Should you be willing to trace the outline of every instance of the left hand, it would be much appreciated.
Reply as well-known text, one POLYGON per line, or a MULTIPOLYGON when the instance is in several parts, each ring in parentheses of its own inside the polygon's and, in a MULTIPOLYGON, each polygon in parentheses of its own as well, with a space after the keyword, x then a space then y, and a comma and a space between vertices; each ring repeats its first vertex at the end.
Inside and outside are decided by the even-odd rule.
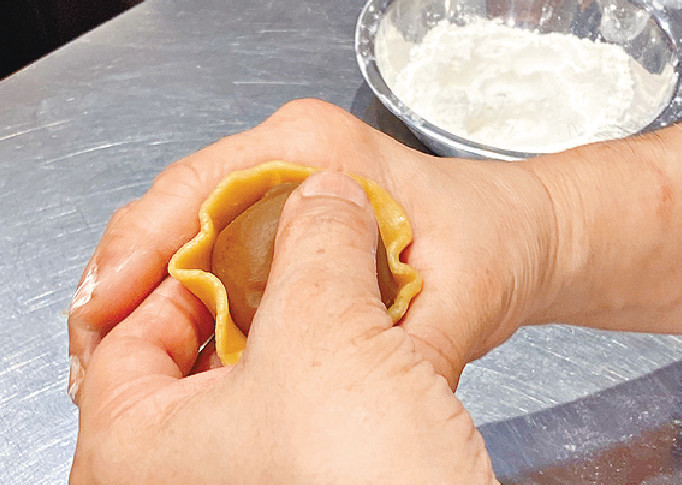
POLYGON ((114 214, 85 272, 71 308, 69 319, 70 352, 72 361, 70 394, 77 401, 80 381, 100 340, 116 325, 125 319, 167 275, 167 264, 174 252, 198 232, 198 208, 225 175, 271 160, 281 160, 364 176, 384 187, 403 207, 413 227, 413 242, 402 257, 424 277, 424 291, 415 299, 401 325, 410 335, 418 351, 454 388, 464 365, 505 340, 532 311, 539 311, 555 297, 556 256, 553 207, 540 180, 521 165, 438 158, 411 150, 336 107, 313 99, 288 103, 257 128, 227 138, 172 165, 159 176, 147 194, 114 214))
POLYGON ((380 299, 375 270, 377 227, 369 201, 361 187, 343 174, 323 173, 310 176, 289 198, 282 213, 270 277, 241 361, 233 367, 223 367, 187 376, 197 357, 198 346, 212 333, 213 320, 200 302, 175 281, 167 278, 128 318, 114 328, 96 348, 81 390, 79 438, 71 476, 72 483, 439 483, 495 483, 483 440, 468 415, 442 378, 418 355, 405 329, 393 326, 380 299))

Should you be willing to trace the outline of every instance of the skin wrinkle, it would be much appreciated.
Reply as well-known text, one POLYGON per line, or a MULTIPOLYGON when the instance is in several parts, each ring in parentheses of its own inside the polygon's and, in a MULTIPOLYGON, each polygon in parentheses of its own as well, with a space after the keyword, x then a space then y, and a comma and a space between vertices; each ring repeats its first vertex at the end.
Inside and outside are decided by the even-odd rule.
MULTIPOLYGON (((154 213, 147 213, 145 218, 138 223, 128 229, 136 229, 140 234, 149 233, 163 233, 166 225, 164 221, 159 219, 158 217, 154 217, 154 213)), ((163 255, 168 254, 171 250, 175 251, 181 239, 182 234, 176 234, 174 238, 168 242, 167 242, 165 247, 154 248, 158 253, 163 255), (171 245, 170 249, 167 245, 171 245)), ((193 230, 198 228, 196 220, 189 222, 186 230, 193 230)), ((163 201, 163 205, 172 206, 167 201, 163 201)), ((181 199, 177 197, 171 197, 174 199, 181 199)), ((169 259, 169 255, 163 259, 169 259)))
MULTIPOLYGON (((147 454, 148 450, 141 449, 137 442, 143 442, 148 441, 148 436, 155 435, 148 430, 156 429, 154 423, 147 422, 135 430, 127 430, 112 434, 107 433, 97 437, 104 445, 94 450, 116 450, 115 454, 96 452, 91 454, 89 458, 91 464, 90 468, 93 472, 87 480, 79 483, 96 484, 112 483, 117 484, 129 483, 129 477, 136 476, 140 479, 140 474, 144 471, 137 471, 138 458, 147 454), (102 479, 99 470, 110 470, 107 478, 102 479), (118 443, 129 443, 129 446, 122 446, 118 443)), ((159 481, 160 475, 157 471, 155 481, 159 481)), ((151 483, 141 479, 139 483, 151 483)), ((72 476, 70 482, 74 481, 72 476)))
MULTIPOLYGON (((466 315, 469 308, 476 305, 479 309, 479 320, 485 323, 486 328, 491 328, 492 322, 499 322, 501 311, 504 310, 504 287, 497 279, 497 275, 503 273, 496 270, 492 270, 486 267, 481 269, 473 269, 475 276, 471 277, 472 285, 470 289, 471 296, 469 301, 457 304, 460 313, 466 315)), ((471 361, 481 356, 481 347, 480 342, 474 342, 471 340, 473 332, 469 331, 463 341, 466 345, 464 357, 465 361, 471 361)), ((481 337, 489 337, 489 333, 485 332, 481 337)), ((460 325, 469 322, 459 322, 460 325)), ((453 331, 452 336, 457 335, 453 331)), ((493 324, 492 329, 496 328, 493 324)))
MULTIPOLYGON (((121 320, 131 313, 134 309, 143 302, 147 295, 140 295, 135 299, 131 297, 127 304, 121 309, 119 314, 114 316, 112 321, 100 327, 99 329, 93 328, 98 336, 97 340, 98 342, 106 336, 116 324, 117 320, 121 320)), ((115 273, 126 273, 126 265, 130 265, 131 260, 137 262, 141 260, 148 259, 149 252, 143 255, 140 251, 132 251, 123 262, 126 264, 119 264, 115 267, 109 270, 115 273)), ((155 288, 159 285, 166 274, 166 271, 159 271, 152 279, 155 288)), ((151 254, 156 255, 157 260, 163 257, 160 249, 153 248, 151 254)), ((88 307, 84 307, 86 312, 88 307)), ((91 301, 90 305, 94 304, 91 301)))
POLYGON ((361 355, 365 354, 368 360, 363 372, 357 371, 353 379, 342 388, 351 390, 363 386, 365 382, 372 382, 371 377, 377 375, 405 375, 419 363, 413 347, 404 331, 399 327, 392 327, 381 332, 371 341, 366 341, 364 346, 358 346, 354 351, 361 355), (371 355, 367 353, 365 349, 371 349, 371 355), (408 348, 407 354, 403 349, 408 348), (395 360, 400 357, 400 361, 395 360))
MULTIPOLYGON (((358 239, 367 237, 367 233, 372 235, 376 247, 377 234, 376 223, 371 226, 365 220, 360 224, 348 224, 344 217, 334 213, 330 213, 325 209, 321 209, 306 216, 305 220, 295 223, 286 222, 280 227, 276 238, 283 238, 290 244, 289 240, 297 240, 304 239, 307 234, 314 234, 317 230, 309 221, 314 221, 314 225, 324 226, 328 232, 324 235, 326 239, 332 239, 337 232, 345 231, 349 231, 360 236, 358 239)), ((323 241, 318 241, 318 247, 326 251, 327 247, 323 241)), ((357 243, 351 243, 354 245, 346 249, 358 249, 357 243)))
MULTIPOLYGON (((401 365, 395 365, 391 375, 397 377, 402 377, 409 378, 411 374, 424 374, 420 380, 423 387, 423 393, 427 393, 430 390, 438 386, 440 380, 445 381, 445 385, 450 389, 444 377, 434 374, 433 367, 430 362, 423 360, 419 357, 411 344, 406 335, 405 340, 412 350, 410 354, 412 361, 407 360, 401 365)), ((419 388, 415 391, 419 394, 419 388)))
MULTIPOLYGON (((468 430, 464 441, 471 442, 477 439, 480 435, 470 414, 466 410, 462 410, 464 411, 459 415, 459 419, 464 421, 464 423, 457 423, 461 426, 468 430)), ((482 450, 477 450, 477 453, 481 451, 482 450)))
MULTIPOLYGON (((584 267, 589 263, 589 249, 591 242, 587 231, 588 221, 587 222, 588 215, 585 209, 586 203, 579 187, 575 186, 573 182, 568 182, 567 187, 571 193, 569 197, 564 197, 564 204, 563 209, 564 218, 563 223, 559 230, 564 227, 568 230, 565 236, 559 231, 559 241, 568 241, 568 251, 563 254, 568 256, 568 260, 570 265, 569 270, 563 274, 573 275, 573 279, 578 273, 582 272, 584 267)), ((581 160, 584 160, 584 156, 579 152, 581 160)), ((573 283, 570 280, 568 284, 573 283)))
POLYGON ((515 267, 526 267, 527 271, 520 273, 511 272, 507 280, 511 282, 511 287, 503 288, 502 313, 507 313, 510 317, 515 319, 519 315, 526 315, 529 311, 518 298, 518 294, 534 294, 542 296, 536 300, 543 300, 545 295, 548 291, 546 281, 552 278, 547 276, 548 271, 541 270, 540 268, 549 268, 553 266, 552 261, 547 256, 542 254, 541 248, 545 246, 541 243, 543 235, 542 231, 537 231, 531 221, 533 215, 527 206, 527 202, 515 199, 510 192, 511 206, 516 208, 516 217, 512 218, 517 224, 505 228, 501 235, 500 244, 506 246, 504 235, 521 230, 528 234, 528 243, 509 248, 514 252, 511 257, 519 262, 508 266, 515 267), (536 245, 532 245, 531 241, 535 241, 536 245))
MULTIPOLYGON (((528 290, 540 296, 531 304, 524 307, 524 319, 536 311, 538 306, 548 305, 549 301, 553 300, 559 290, 556 286, 557 277, 558 245, 558 224, 554 207, 551 199, 549 202, 551 223, 548 231, 538 231, 534 238, 530 230, 529 241, 534 241, 535 247, 530 244, 526 245, 526 266, 530 268, 528 272, 529 283, 528 290)), ((547 194, 547 188, 541 183, 543 195, 547 194)))
MULTIPOLYGON (((348 314, 362 316, 366 315, 370 321, 376 320, 377 316, 383 319, 386 314, 383 305, 379 300, 378 305, 374 305, 370 307, 365 307, 357 301, 349 301, 340 307, 336 306, 340 303, 335 292, 326 290, 316 295, 308 294, 309 299, 327 299, 329 302, 331 297, 335 302, 332 308, 326 307, 322 312, 320 308, 310 308, 309 312, 315 312, 328 321, 338 321, 343 322, 348 314)), ((303 312, 309 307, 305 304, 299 304, 293 303, 287 298, 283 305, 282 312, 289 314, 293 312, 303 312)), ((357 335, 358 329, 348 326, 344 328, 343 334, 345 338, 353 339, 357 335)), ((327 350, 333 350, 334 346, 333 342, 321 336, 318 339, 318 345, 326 341, 331 347, 327 350)), ((306 322, 315 334, 316 325, 312 322, 306 322)), ((390 318, 385 324, 390 325, 390 318)))
POLYGON ((661 187, 661 199, 658 207, 656 211, 657 216, 660 218, 664 225, 668 225, 671 223, 672 219, 674 204, 673 194, 674 192, 673 185, 669 182, 662 182, 661 187))
MULTIPOLYGON (((100 261, 107 259, 113 260, 106 265, 104 271, 112 271, 116 273, 126 273, 135 269, 139 261, 152 257, 161 264, 154 265, 158 268, 153 278, 157 285, 163 276, 167 273, 163 264, 167 258, 166 254, 168 250, 162 247, 146 247, 135 242, 130 246, 129 250, 124 253, 119 253, 117 241, 121 242, 122 247, 130 240, 131 234, 142 234, 148 232, 162 231, 161 222, 156 219, 150 219, 148 215, 145 219, 135 223, 135 225, 124 231, 113 229, 104 235, 111 241, 110 249, 114 252, 113 258, 111 254, 97 254, 97 260, 100 261)), ((177 243, 172 246, 173 251, 177 249, 177 243)))
MULTIPOLYGON (((152 254, 157 262, 165 262, 167 259, 166 255, 167 249, 160 247, 147 247, 136 242, 128 244, 129 250, 123 253, 119 253, 117 241, 120 241, 121 246, 130 240, 131 234, 157 231, 162 229, 153 227, 161 223, 157 221, 153 224, 147 224, 145 220, 135 224, 135 226, 125 231, 117 230, 110 231, 104 235, 111 243, 109 251, 115 254, 103 254, 97 251, 95 255, 98 265, 102 260, 111 259, 115 262, 102 265, 104 269, 103 272, 112 271, 119 273, 124 273, 128 271, 133 271, 136 266, 137 261, 147 259, 152 254)), ((157 269, 156 275, 163 275, 168 274, 163 264, 156 265, 157 269)))
MULTIPOLYGON (((559 189, 560 200, 550 188, 545 177, 536 170, 534 164, 522 163, 521 167, 538 180, 549 201, 552 215, 552 250, 548 259, 551 270, 547 273, 549 281, 554 281, 554 286, 548 289, 547 301, 542 306, 538 300, 532 314, 527 317, 526 324, 544 323, 547 319, 544 315, 546 309, 555 304, 559 296, 561 288, 573 286, 573 281, 580 276, 582 268, 587 264, 588 252, 588 247, 584 206, 580 190, 572 186, 570 180, 559 189), (570 198, 576 206, 571 208, 567 202, 570 198), (570 214, 572 218, 561 217, 560 214, 570 214)), ((581 157, 580 149, 576 149, 574 156, 581 157)))
MULTIPOLYGON (((186 370, 178 368, 178 361, 184 359, 189 359, 191 355, 195 355, 198 348, 197 344, 199 337, 197 327, 184 325, 179 329, 176 327, 174 331, 185 329, 192 333, 193 349, 190 349, 190 356, 184 355, 181 357, 169 350, 172 346, 166 345, 168 336, 167 334, 160 335, 159 340, 155 342, 159 347, 167 349, 166 354, 173 363, 174 367, 177 372, 177 377, 182 377, 186 370)), ((170 300, 167 292, 170 290, 166 288, 164 292, 157 292, 157 295, 162 298, 166 305, 170 302, 172 307, 178 315, 185 315, 185 320, 190 321, 199 315, 191 311, 191 307, 189 303, 181 305, 179 301, 170 300)), ((148 343, 143 336, 146 332, 145 328, 141 328, 133 333, 128 332, 128 337, 118 336, 119 341, 123 346, 130 345, 134 348, 136 343, 148 343)), ((146 311, 146 307, 142 308, 137 314, 137 318, 144 318, 146 311)), ((110 347, 104 343, 101 348, 105 351, 110 347)), ((160 307, 166 313, 169 307, 160 307)), ((188 362, 187 369, 191 368, 191 363, 188 362)), ((174 341, 185 341, 184 339, 174 341)), ((158 313, 162 312, 159 308, 158 313)))
POLYGON ((80 410, 89 414, 89 418, 96 421, 106 419, 107 421, 111 420, 122 419, 128 413, 137 407, 139 402, 144 401, 149 396, 155 395, 159 390, 163 390, 169 383, 177 382, 177 378, 169 376, 160 381, 160 376, 139 376, 138 378, 123 382, 109 390, 106 400, 93 409, 87 408, 80 410))
MULTIPOLYGON (((428 349, 440 357, 440 358, 446 365, 449 369, 449 372, 446 372, 445 375, 453 375, 458 376, 464 365, 462 362, 456 361, 454 355, 458 354, 457 352, 453 352, 450 354, 446 354, 439 346, 437 347, 431 343, 428 339, 422 337, 412 332, 408 332, 411 339, 422 346, 428 349)), ((456 388, 457 382, 453 382, 451 386, 453 390, 456 388)), ((450 344, 450 348, 455 348, 454 342, 450 344)))
MULTIPOLYGON (((347 298, 340 298, 337 294, 337 289, 317 281, 313 283, 307 283, 314 278, 321 279, 337 280, 345 274, 342 268, 320 268, 310 269, 308 262, 300 261, 293 265, 279 270, 276 275, 278 280, 285 278, 290 281, 301 284, 305 291, 305 295, 288 285, 286 290, 282 290, 285 296, 279 301, 291 309, 298 306, 307 307, 307 303, 314 297, 329 295, 328 302, 333 302, 334 306, 341 305, 331 316, 341 316, 358 304, 358 296, 339 295, 347 298)), ((349 278, 354 283, 370 290, 374 289, 372 284, 361 278, 349 278)), ((380 303, 379 295, 374 295, 377 299, 380 303)), ((333 310, 327 306, 327 310, 333 310)))
POLYGON ((460 401, 456 401, 459 405, 456 410, 447 416, 445 421, 448 423, 455 422, 457 426, 460 426, 459 423, 461 419, 468 419, 462 415, 469 414, 463 406, 462 406, 460 401))
MULTIPOLYGON (((167 354, 176 364, 180 373, 185 376, 190 370, 195 361, 189 362, 190 357, 197 354, 199 347, 199 337, 197 329, 192 326, 183 326, 179 329, 174 327, 172 334, 164 334, 161 338, 159 342, 165 344, 169 338, 176 342, 183 342, 183 349, 181 349, 181 355, 174 351, 172 345, 163 345, 166 349, 167 354), (184 367, 177 363, 180 362, 188 362, 184 367)), ((181 304, 167 295, 163 295, 164 300, 164 304, 174 307, 178 314, 185 314, 188 320, 192 319, 196 315, 191 315, 186 306, 181 304)), ((156 313, 161 314, 161 309, 156 313)))
MULTIPOLYGON (((519 304, 517 292, 526 285, 519 285, 517 281, 517 275, 508 271, 503 271, 509 275, 505 280, 509 281, 508 285, 503 286, 501 290, 501 296, 499 304, 500 309, 498 314, 491 317, 499 323, 491 327, 494 329, 486 338, 484 347, 489 348, 500 344, 507 339, 509 334, 505 324, 509 322, 513 322, 517 321, 518 315, 524 313, 519 304), (502 320, 498 315, 499 315, 503 316, 502 320)), ((469 355, 467 359, 470 361, 479 356, 469 355)))
MULTIPOLYGON (((652 159, 656 159, 660 157, 664 157, 664 159, 669 159, 667 151, 668 149, 660 133, 656 131, 653 131, 646 136, 636 137, 635 138, 640 146, 643 145, 647 145, 650 143, 654 143, 656 147, 652 147, 652 159)), ((635 158, 639 158, 637 155, 635 158)))
MULTIPOLYGON (((355 346, 360 347, 367 342, 372 340, 376 337, 385 332, 386 328, 382 325, 373 326, 368 329, 363 331, 359 334, 351 338, 351 343, 355 346)), ((381 311, 384 311, 383 307, 381 311)))
POLYGON ((485 475, 491 483, 498 483, 495 479, 483 439, 480 433, 477 429, 470 414, 462 407, 460 412, 455 412, 452 419, 445 421, 453 428, 452 435, 459 436, 464 443, 469 443, 469 453, 473 452, 473 456, 464 462, 468 465, 468 472, 461 475, 469 477, 467 483, 487 483, 472 478, 481 474, 482 463, 486 464, 482 467, 487 467, 491 470, 484 470, 485 475), (462 437, 463 429, 466 435, 462 437))
MULTIPOLYGON (((202 399, 202 397, 207 395, 207 387, 193 386, 190 389, 189 386, 184 386, 189 388, 185 393, 185 397, 172 402, 171 400, 170 405, 164 403, 160 406, 164 411, 152 416, 157 418, 156 420, 158 429, 161 430, 168 428, 172 425, 175 418, 182 413, 187 413, 186 408, 194 405, 194 399, 202 399)), ((185 384, 186 381, 178 381, 178 385, 185 384)), ((231 368, 223 368, 227 369, 231 370, 231 368)), ((194 379, 197 380, 196 376, 194 379)))

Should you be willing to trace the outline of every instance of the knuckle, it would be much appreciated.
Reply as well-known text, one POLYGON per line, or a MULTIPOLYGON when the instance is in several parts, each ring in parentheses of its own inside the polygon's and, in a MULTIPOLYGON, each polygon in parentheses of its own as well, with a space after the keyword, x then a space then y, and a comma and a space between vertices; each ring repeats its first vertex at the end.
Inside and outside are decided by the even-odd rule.
POLYGON ((354 135, 354 131, 349 129, 357 120, 343 109, 326 102, 314 99, 302 99, 291 101, 284 105, 261 125, 271 129, 276 129, 286 133, 290 133, 292 139, 304 142, 309 147, 323 146, 328 143, 334 146, 341 143, 347 143, 348 135, 354 135))
POLYGON ((360 157, 374 160, 376 156, 366 154, 375 148, 375 139, 365 124, 343 109, 321 100, 311 99, 300 99, 285 104, 253 131, 283 140, 278 146, 280 158, 313 165, 326 167, 344 171, 357 171, 360 164, 356 157, 345 156, 353 150, 357 150, 360 157), (364 150, 358 150, 361 145, 364 150))
POLYGON ((154 181, 150 191, 176 197, 182 197, 191 196, 199 192, 204 193, 207 189, 206 179, 203 172, 198 168, 193 160, 189 159, 184 159, 174 163, 158 175, 154 181))
POLYGON ((290 101, 285 104, 276 111, 271 118, 273 121, 278 120, 289 120, 316 119, 326 119, 332 116, 336 116, 346 112, 341 109, 327 102, 316 99, 308 98, 306 99, 299 99, 290 101))
POLYGON ((110 220, 109 224, 110 226, 119 224, 126 219, 126 218, 134 209, 138 202, 138 200, 134 200, 121 207, 115 211, 110 220))
POLYGON ((290 217, 284 217, 281 226, 281 237, 286 240, 293 239, 298 240, 303 239, 322 244, 338 245, 347 244, 351 241, 361 241, 366 244, 371 244, 378 231, 372 214, 359 210, 354 210, 342 205, 338 205, 331 201, 332 205, 326 203, 300 211, 290 217))

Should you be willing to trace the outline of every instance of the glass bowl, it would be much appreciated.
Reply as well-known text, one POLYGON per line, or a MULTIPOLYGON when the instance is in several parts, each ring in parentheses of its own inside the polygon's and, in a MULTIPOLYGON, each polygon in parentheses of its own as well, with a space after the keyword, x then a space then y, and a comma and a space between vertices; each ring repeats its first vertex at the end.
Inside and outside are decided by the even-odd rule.
MULTIPOLYGON (((408 61, 410 48, 419 42, 429 30, 444 20, 462 26, 476 18, 496 20, 506 26, 543 33, 568 33, 580 38, 620 45, 631 58, 647 71, 661 79, 650 99, 655 99, 655 105, 639 106, 633 104, 629 109, 651 113, 650 122, 637 132, 651 131, 679 120, 682 113, 682 100, 679 95, 680 87, 678 46, 671 33, 670 21, 663 8, 627 0, 538 0, 368 0, 357 21, 355 40, 357 60, 365 80, 382 104, 405 123, 418 139, 437 154, 455 157, 512 160, 534 157, 541 153, 520 152, 486 145, 453 134, 431 123, 418 115, 399 99, 390 89, 387 80, 396 75, 408 61)), ((647 90, 651 95, 651 89, 635 77, 635 90, 647 90)), ((632 133, 623 131, 624 136, 632 133)))

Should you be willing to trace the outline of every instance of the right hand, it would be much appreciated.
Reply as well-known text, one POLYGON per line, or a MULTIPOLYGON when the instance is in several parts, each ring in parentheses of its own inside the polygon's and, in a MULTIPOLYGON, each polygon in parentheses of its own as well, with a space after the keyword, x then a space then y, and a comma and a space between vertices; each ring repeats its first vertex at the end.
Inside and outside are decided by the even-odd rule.
POLYGON ((247 346, 238 364, 188 376, 201 342, 212 331, 213 319, 199 300, 172 278, 167 278, 133 313, 107 335, 95 351, 81 394, 78 441, 71 474, 71 484, 162 483, 403 483, 496 484, 485 445, 472 420, 445 382, 416 352, 405 330, 394 326, 381 301, 376 275, 377 225, 370 202, 361 187, 347 176, 331 173, 317 173, 305 180, 286 202, 279 225, 269 281, 254 320, 247 346))

